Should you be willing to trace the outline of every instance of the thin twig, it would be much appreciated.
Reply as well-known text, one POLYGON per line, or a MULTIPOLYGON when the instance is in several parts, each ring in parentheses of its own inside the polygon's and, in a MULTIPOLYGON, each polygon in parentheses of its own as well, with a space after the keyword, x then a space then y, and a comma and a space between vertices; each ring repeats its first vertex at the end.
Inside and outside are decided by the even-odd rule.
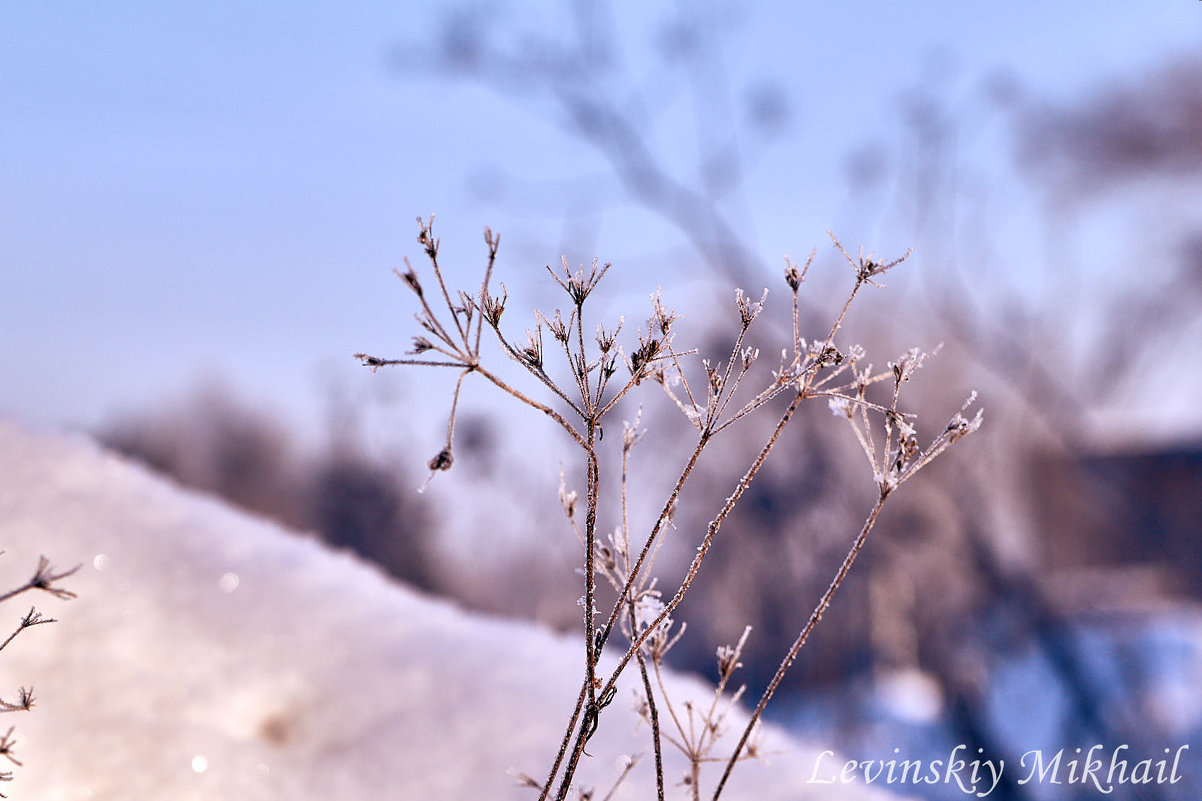
POLYGON ((881 494, 870 512, 832 581, 817 603, 811 615, 780 664, 748 720, 739 741, 727 762, 726 766, 713 794, 714 801, 718 799, 753 730, 772 696, 816 625, 829 606, 834 594, 842 584, 874 525, 886 499, 886 494, 881 494))

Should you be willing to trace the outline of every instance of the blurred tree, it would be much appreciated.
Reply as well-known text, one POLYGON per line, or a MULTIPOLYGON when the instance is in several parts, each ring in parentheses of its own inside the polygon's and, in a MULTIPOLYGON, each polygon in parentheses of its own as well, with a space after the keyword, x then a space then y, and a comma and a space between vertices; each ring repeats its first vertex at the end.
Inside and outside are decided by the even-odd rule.
MULTIPOLYGON (((1074 544, 1063 541, 1082 528, 1062 501, 1049 516, 1048 492, 1077 486, 1079 506, 1096 499, 1127 508, 1140 501, 1094 471, 1080 472, 1080 455, 1142 432, 1114 426, 1116 409, 1163 437, 1169 430, 1158 416, 1190 390, 1181 376, 1196 372, 1197 350, 1189 345, 1202 323, 1199 276, 1191 249, 1202 221, 1181 211, 1183 198, 1196 197, 1202 149, 1198 135, 1202 65, 1192 59, 1098 91, 1072 105, 1054 105, 1029 98, 1007 79, 985 84, 982 100, 1000 110, 1015 144, 1015 161, 1035 192, 1047 246, 1042 288, 1015 278, 1016 269, 995 266, 1006 253, 986 228, 969 231, 972 164, 963 161, 965 99, 943 100, 927 85, 907 97, 908 164, 917 239, 930 254, 926 296, 966 357, 962 363, 991 387, 991 435, 998 444, 948 487, 963 500, 957 507, 980 591, 975 602, 930 631, 928 664, 939 673, 958 729, 992 741, 991 750, 1004 751, 983 703, 990 673, 1014 653, 1033 646, 1058 679, 1052 691, 1067 699, 1062 735, 1155 750, 1159 726, 1140 711, 1142 689, 1127 665, 1101 665, 1087 657, 1079 629, 1080 601, 1072 602, 1042 561, 1052 537, 1055 550, 1077 554, 1060 567, 1087 564, 1092 554, 1125 546, 1098 541, 1109 529, 1093 527, 1074 544), (979 275, 1005 276, 986 291, 977 285, 979 275), (1114 670, 1128 694, 1114 695, 1114 670), (1136 221, 1127 241, 1116 235, 1136 221), (1104 233, 1105 248, 1090 241, 1104 233), (1034 469, 1053 461, 1057 470, 1034 469), (1007 478, 1029 476, 1026 485, 1007 478), (1151 384, 1158 402, 1149 405, 1151 384)), ((1121 572, 1148 556, 1130 547, 1084 593, 1088 607, 1141 600, 1122 593, 1169 585, 1122 579, 1121 572)), ((1122 540, 1150 540, 1136 532, 1122 532, 1122 540)), ((1164 788, 1152 787, 1146 797, 1164 797, 1164 788)))
MULTIPOLYGON (((786 129, 794 110, 780 82, 758 77, 733 86, 724 49, 745 13, 739 3, 706 0, 674 8, 618 8, 599 0, 575 0, 563 6, 567 18, 523 27, 516 6, 501 11, 489 2, 451 5, 431 32, 393 47, 391 62, 398 75, 473 80, 540 113, 603 159, 617 183, 616 191, 600 175, 569 183, 554 203, 541 199, 532 211, 544 215, 548 207, 573 212, 614 206, 632 200, 674 227, 711 269, 743 285, 759 284, 766 271, 749 239, 751 229, 741 189, 748 169, 786 129)), ((564 228, 577 234, 562 243, 569 255, 589 250, 586 220, 565 220, 564 228)), ((495 172, 492 194, 499 194, 495 183, 519 183, 523 179, 495 172)))
POLYGON ((286 432, 269 414, 250 410, 221 388, 206 387, 177 405, 149 414, 141 412, 117 416, 100 434, 101 440, 112 448, 178 480, 181 484, 218 495, 241 507, 277 519, 291 526, 301 526, 305 518, 294 494, 297 455, 292 452, 286 432))
POLYGON ((120 416, 99 434, 102 443, 188 486, 206 491, 298 530, 314 532, 331 545, 348 549, 380 565, 392 575, 426 590, 441 586, 428 537, 428 514, 405 482, 403 468, 370 455, 342 435, 314 457, 299 453, 288 444, 295 439, 269 414, 253 410, 226 392, 209 388, 171 408, 120 416))

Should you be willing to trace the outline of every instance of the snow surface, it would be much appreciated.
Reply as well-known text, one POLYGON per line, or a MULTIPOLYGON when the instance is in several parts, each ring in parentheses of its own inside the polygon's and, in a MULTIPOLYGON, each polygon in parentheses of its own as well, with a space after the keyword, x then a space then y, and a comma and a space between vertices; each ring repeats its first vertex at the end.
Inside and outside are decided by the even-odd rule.
MULTIPOLYGON (((0 606, 0 628, 14 627, 31 603, 60 622, 26 630, 0 656, 0 697, 11 698, 19 686, 35 686, 37 707, 0 721, 17 726, 17 756, 25 763, 0 790, 16 801, 84 799, 195 800, 533 799, 505 773, 513 767, 542 777, 577 693, 582 659, 576 642, 528 624, 476 616, 401 586, 359 561, 203 496, 188 492, 108 453, 83 437, 36 435, 0 418, 0 588, 21 584, 44 552, 60 569, 82 562, 81 571, 64 583, 80 597, 68 602, 29 593, 0 606)), ((806 784, 817 755, 772 730, 767 739, 768 761, 742 764, 724 798, 797 799, 884 799, 874 788, 806 784)), ((638 727, 624 686, 592 743, 584 780, 604 790, 618 773, 617 758, 646 750, 647 730, 638 727)), ((653 798, 648 754, 618 798, 653 798)), ((670 676, 676 699, 709 697, 700 682, 670 676)), ((674 782, 684 766, 674 761, 667 775, 674 782)), ((686 797, 679 785, 669 795, 686 797)))

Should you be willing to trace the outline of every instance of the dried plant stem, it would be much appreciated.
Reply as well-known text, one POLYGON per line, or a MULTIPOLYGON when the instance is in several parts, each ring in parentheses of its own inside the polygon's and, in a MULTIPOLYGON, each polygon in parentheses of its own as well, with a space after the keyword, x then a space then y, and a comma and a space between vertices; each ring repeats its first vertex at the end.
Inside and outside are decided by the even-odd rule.
MULTIPOLYGON (((603 647, 614 628, 618 616, 621 612, 624 599, 631 595, 639 575, 653 549, 653 545, 672 517, 672 512, 680 493, 692 474, 710 437, 703 434, 680 473, 646 540, 634 565, 629 569, 627 579, 601 632, 599 645, 603 647)), ((568 727, 539 801, 546 801, 561 766, 573 734, 576 730, 591 681, 587 677, 580 691, 580 699, 569 721, 568 727)), ((630 655, 638 649, 633 645, 627 652, 617 672, 621 672, 629 661, 630 655)), ((650 632, 655 628, 651 625, 637 642, 640 647, 650 632)), ((579 758, 579 752, 574 752, 573 766, 579 758)), ((568 782, 564 782, 565 795, 568 782)), ((612 687, 612 680, 605 691, 612 687)), ((581 742, 580 751, 584 748, 581 742)))
POLYGON ((561 741, 558 752, 547 781, 543 783, 538 801, 545 801, 548 795, 565 757, 574 731, 584 706, 587 694, 587 684, 581 688, 565 734, 561 741))
MULTIPOLYGON (((637 662, 648 706, 648 713, 651 729, 655 766, 657 801, 664 801, 665 796, 662 748, 662 740, 657 706, 654 697, 654 693, 646 665, 646 659, 640 650, 636 655, 637 662)), ((631 615, 633 619, 633 602, 631 608, 631 615)))
MULTIPOLYGON (((77 597, 76 593, 57 585, 58 582, 73 575, 80 569, 80 565, 62 572, 56 572, 48 559, 43 555, 39 559, 32 576, 23 584, 13 589, 0 593, 0 604, 30 590, 39 590, 61 600, 69 600, 77 597)), ((56 621, 43 615, 31 606, 12 632, 0 642, 0 652, 9 646, 19 634, 26 629, 56 621)), ((0 698, 0 713, 27 711, 34 706, 33 688, 20 687, 15 701, 10 702, 0 698)), ((0 755, 14 765, 19 766, 23 764, 14 754, 13 726, 0 736, 0 755)), ((11 771, 0 771, 0 782, 12 781, 14 777, 11 771)), ((8 797, 0 792, 0 798, 8 797)))
MULTIPOLYGON (((482 302, 488 294, 488 288, 494 268, 500 241, 500 235, 492 232, 490 228, 485 227, 484 236, 489 252, 486 269, 479 288, 478 299, 482 302)), ((479 355, 484 319, 482 311, 478 316, 472 352, 479 355)))
POLYGON ((679 750, 683 753, 688 753, 688 748, 686 744, 688 737, 673 704, 669 701, 669 695, 663 679, 661 662, 657 659, 653 664, 657 684, 664 699, 666 709, 680 739, 667 735, 667 739, 679 750))
POLYGON ((460 373, 456 381, 455 387, 453 391, 447 430, 447 434, 445 446, 448 452, 452 447, 454 436, 454 430, 459 399, 462 386, 464 379, 472 371, 469 369, 464 369, 460 373))
MULTIPOLYGON (((654 758, 657 801, 665 801, 662 743, 657 705, 643 653, 639 651, 636 655, 640 676, 644 690, 651 733, 654 758)), ((621 454, 620 500, 621 504, 621 528, 623 539, 623 552, 629 560, 629 528, 628 471, 630 450, 640 437, 637 431, 641 410, 624 439, 624 445, 621 454)), ((629 590, 622 594, 626 601, 628 619, 631 634, 637 630, 635 599, 633 591, 629 590)))
MULTIPOLYGON (((571 781, 575 774, 580 758, 584 752, 584 748, 587 743, 589 729, 596 724, 598 712, 595 706, 586 706, 580 725, 576 727, 574 740, 570 751, 567 755, 568 759, 556 796, 556 801, 564 801, 570 789, 571 781)), ((572 730, 569 728, 569 736, 565 739, 565 743, 571 739, 572 730)))
MULTIPOLYGON (((646 626, 642 632, 636 632, 629 647, 601 689, 603 698, 615 690, 617 679, 647 639, 680 603, 691 586, 716 535, 723 523, 761 468, 778 441, 785 427, 806 395, 799 390, 785 411, 757 457, 738 482, 734 490, 708 525, 706 533, 686 574, 674 595, 665 605, 659 615, 646 626)), ((583 751, 586 740, 585 733, 588 728, 590 710, 586 709, 584 724, 579 727, 556 798, 561 801, 566 798, 576 766, 583 751)), ((704 434, 690 464, 694 464, 708 437, 704 434)), ((666 508, 662 520, 670 509, 666 508)))
POLYGON ((831 583, 821 597, 807 621, 777 669, 748 720, 738 743, 728 760, 713 795, 714 801, 718 799, 753 730, 760 719, 764 710, 786 673, 792 665, 801 649, 829 606, 835 593, 844 581, 864 544, 882 509, 888 493, 881 492, 831 583))
MULTIPOLYGON (((545 801, 561 768, 574 732, 577 737, 557 799, 564 798, 591 729, 595 725, 599 712, 596 699, 597 686, 596 671, 597 657, 616 616, 612 616, 602 630, 605 634, 598 638, 594 617, 596 569, 595 565, 596 513, 599 497, 599 466, 596 453, 596 423, 587 421, 587 439, 582 443, 587 455, 587 478, 586 519, 584 537, 586 560, 585 576, 586 580, 585 609, 586 669, 583 685, 549 776, 540 795, 539 801, 545 801)), ((621 609, 621 599, 627 597, 629 586, 614 607, 621 609)))
POLYGON ((572 425, 560 414, 552 408, 529 397, 484 368, 477 365, 472 368, 474 372, 478 373, 500 389, 506 392, 525 404, 543 413, 552 419, 571 435, 575 442, 587 452, 591 450, 588 443, 572 425))
MULTIPOLYGON (((892 400, 886 405, 867 399, 866 389, 890 377, 859 365, 864 353, 857 345, 842 353, 833 343, 858 293, 905 258, 886 263, 850 254, 831 236, 856 277, 825 338, 807 341, 801 337, 798 292, 814 255, 801 268, 786 259, 785 280, 792 292, 792 356, 785 349, 771 379, 737 402, 760 351, 748 341, 748 330, 765 305, 767 289, 758 301, 738 288, 734 298, 741 326, 725 363, 702 360, 704 383, 692 385, 680 358, 695 352, 676 350, 672 325, 678 315, 652 294, 652 316, 628 348, 617 342, 623 319, 614 327, 597 324, 595 351, 585 346, 584 303, 610 265, 572 272, 565 258, 562 272, 547 270, 571 301, 565 320, 562 307, 547 315, 537 312, 524 344, 506 339, 500 324, 508 296, 503 283, 498 296, 488 290, 500 238, 485 230, 489 261, 477 295, 451 294, 444 279, 431 220, 419 222, 419 242, 426 250, 451 322, 445 323, 436 315, 413 268, 397 275, 417 294, 422 308, 415 318, 427 334, 414 337, 412 355, 427 353, 439 360, 387 359, 357 354, 365 366, 418 365, 457 368, 444 449, 430 463, 431 474, 451 468, 455 421, 464 380, 472 372, 523 404, 550 417, 584 451, 586 498, 583 528, 577 516, 576 491, 567 491, 561 471, 560 499, 573 530, 584 548, 584 675, 580 690, 546 782, 540 785, 523 773, 526 786, 540 789, 539 801, 564 801, 603 711, 616 696, 618 678, 635 661, 646 697, 645 716, 650 723, 658 801, 665 799, 663 743, 679 748, 690 761, 690 795, 699 801, 701 763, 723 761, 709 756, 722 731, 723 720, 744 692, 740 686, 719 709, 750 628, 734 647, 718 648, 720 679, 713 698, 703 709, 686 702, 681 716, 669 698, 660 673, 664 655, 682 637, 685 623, 672 635, 672 615, 691 588, 721 528, 764 465, 803 400, 822 397, 847 418, 872 467, 880 496, 836 575, 767 687, 730 758, 713 797, 719 796, 735 763, 757 752, 749 740, 769 700, 848 573, 889 493, 951 444, 980 426, 980 412, 971 421, 958 412, 926 449, 920 448, 910 416, 898 409, 900 387, 926 358, 915 348, 890 366, 894 382, 892 400), (639 438, 637 421, 625 428, 620 480, 621 524, 606 544, 599 541, 597 528, 602 494, 599 447, 605 416, 644 382, 658 384, 697 432, 697 440, 632 561, 628 500, 627 452, 639 438), (769 435, 707 525, 685 574, 666 603, 650 573, 683 490, 695 473, 703 452, 719 433, 785 394, 793 394, 769 435), (480 344, 484 323, 492 329, 503 352, 544 387, 559 410, 529 396, 481 365, 480 344), (629 641, 611 673, 598 675, 598 659, 614 630, 622 631, 629 641), (557 383, 549 370, 546 345, 566 358, 575 385, 557 383), (618 593, 602 623, 597 606, 598 572, 618 593), (629 369, 629 378, 614 391, 609 384, 621 366, 629 369), (661 730, 660 709, 667 709, 676 732, 661 730), (883 433, 873 433, 877 414, 883 418, 883 433)), ((615 790, 633 768, 633 760, 621 771, 615 790)), ((58 577, 46 569, 43 588, 58 577)))
POLYGON ((596 423, 591 418, 587 424, 587 505, 585 529, 586 588, 584 608, 586 649, 586 679, 588 708, 593 715, 597 715, 596 684, 597 639, 595 635, 596 552, 596 514, 599 495, 599 468, 596 450, 596 423))
POLYGON ((0 593, 0 603, 29 590, 38 589, 64 600, 75 598, 75 593, 55 586, 55 582, 73 575, 80 569, 80 565, 59 573, 55 573, 52 565, 45 556, 40 556, 33 575, 26 583, 6 592, 0 593))
POLYGON ((53 619, 44 617, 32 607, 20 622, 17 628, 8 635, 0 644, 0 651, 4 650, 22 631, 33 626, 43 624, 57 622, 53 619))
MULTIPOLYGON (((706 446, 711 440, 711 436, 703 433, 679 475, 634 564, 629 568, 627 578, 617 601, 613 607, 603 630, 607 637, 601 641, 605 644, 608 634, 613 630, 614 624, 621 610, 621 599, 629 595, 635 586, 658 538, 671 520, 675 506, 680 494, 693 472, 706 446)), ((655 628, 649 625, 647 635, 655 628)))
POLYGON ((609 691, 634 654, 654 631, 678 606, 694 581, 718 531, 754 478, 779 440, 781 434, 805 396, 799 391, 784 412, 756 458, 740 479, 734 490, 708 525, 706 533, 684 577, 671 599, 665 603, 663 610, 646 626, 643 632, 637 633, 626 653, 622 656, 603 689, 603 693, 609 691))

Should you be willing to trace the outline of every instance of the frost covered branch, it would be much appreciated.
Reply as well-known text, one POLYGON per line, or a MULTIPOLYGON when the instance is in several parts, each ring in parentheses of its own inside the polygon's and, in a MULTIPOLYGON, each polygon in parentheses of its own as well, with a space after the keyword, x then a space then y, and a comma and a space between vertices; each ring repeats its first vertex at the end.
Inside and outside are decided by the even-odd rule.
MULTIPOLYGON (((832 234, 834 245, 852 268, 852 287, 826 327, 813 340, 802 336, 798 295, 815 254, 801 267, 787 260, 783 279, 792 296, 792 334, 775 369, 757 367, 760 351, 748 337, 768 302, 768 289, 757 296, 734 290, 735 333, 725 360, 694 359, 696 352, 676 346, 676 313, 654 292, 645 324, 622 337, 626 317, 596 326, 594 336, 585 336, 585 305, 611 266, 546 268, 566 299, 551 315, 536 312, 520 338, 512 338, 502 324, 509 293, 493 294, 489 288, 500 240, 486 228, 487 263, 478 293, 450 292, 440 265, 432 218, 419 221, 418 241, 425 249, 443 306, 436 311, 417 272, 408 263, 400 278, 418 298, 417 323, 424 333, 413 338, 412 359, 355 355, 366 367, 419 366, 456 369, 444 447, 429 461, 430 477, 452 468, 456 409, 467 377, 474 373, 520 403, 547 416, 580 448, 580 461, 571 472, 561 468, 559 500, 569 526, 583 549, 582 683, 545 782, 517 773, 543 799, 593 795, 573 784, 582 755, 618 691, 617 682, 633 664, 638 673, 637 711, 649 725, 658 799, 664 799, 664 744, 682 753, 690 766, 682 782, 699 801, 703 764, 718 761, 726 765, 711 797, 719 798, 734 765, 761 753, 755 737, 763 710, 849 572, 891 494, 954 443, 979 427, 982 416, 964 417, 971 398, 923 448, 915 419, 902 405, 903 391, 927 356, 912 349, 878 373, 866 363, 863 348, 838 345, 850 309, 864 286, 880 287, 879 279, 910 255, 889 261, 849 254, 832 234), (820 398, 847 421, 869 462, 876 498, 843 561, 766 688, 729 756, 713 755, 745 690, 729 687, 752 628, 733 645, 717 649, 719 679, 713 697, 704 704, 669 698, 661 674, 665 656, 685 633, 685 622, 676 627, 674 615, 697 577, 724 525, 779 443, 803 402, 820 398), (694 443, 688 456, 672 471, 675 477, 654 519, 630 520, 631 456, 642 437, 641 411, 623 426, 617 488, 601 485, 603 423, 622 401, 655 386, 681 415, 694 443), (741 422, 776 408, 776 422, 750 462, 730 472, 731 490, 697 538, 694 557, 672 591, 664 590, 652 571, 682 494, 715 441, 741 422), (520 366, 532 386, 519 389, 485 366, 480 344, 486 325, 502 354, 520 366), (601 508, 616 504, 619 526, 603 536, 597 528, 601 508), (615 667, 602 674, 597 663, 604 647, 621 639, 615 667), (611 586, 616 598, 605 613, 598 606, 598 581, 611 586), (582 475, 585 493, 570 488, 568 476, 582 475)), ((634 764, 627 762, 614 786, 625 780, 634 764)), ((650 470, 670 469, 661 457, 650 470)))

